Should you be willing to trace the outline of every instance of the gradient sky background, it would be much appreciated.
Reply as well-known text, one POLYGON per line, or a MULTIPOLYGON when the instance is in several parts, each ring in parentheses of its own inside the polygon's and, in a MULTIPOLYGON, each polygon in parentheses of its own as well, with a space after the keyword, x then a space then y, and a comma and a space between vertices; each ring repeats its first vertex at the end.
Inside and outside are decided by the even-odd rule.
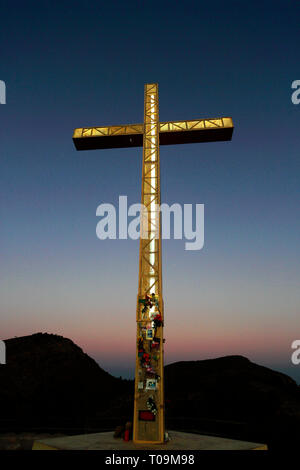
POLYGON ((0 339, 40 332, 54 333, 70 338, 115 376, 133 377, 135 358, 135 313, 138 278, 138 240, 99 240, 96 236, 96 207, 103 202, 118 204, 118 195, 127 195, 129 204, 140 202, 142 148, 76 152, 71 136, 75 127, 143 122, 144 83, 159 82, 160 121, 232 116, 235 126, 232 142, 182 145, 161 148, 162 203, 205 203, 205 245, 201 251, 184 251, 184 240, 163 241, 163 281, 165 308, 165 362, 203 359, 235 354, 243 355, 258 363, 289 374, 300 383, 300 367, 291 364, 291 341, 300 338, 299 313, 300 245, 299 190, 300 106, 291 103, 291 82, 300 78, 300 1, 221 1, 157 2, 125 1, 105 2, 59 1, 19 2, 16 9, 7 1, 1 1, 0 59, 0 77, 7 85, 7 104, 0 106, 1 285, 0 339))

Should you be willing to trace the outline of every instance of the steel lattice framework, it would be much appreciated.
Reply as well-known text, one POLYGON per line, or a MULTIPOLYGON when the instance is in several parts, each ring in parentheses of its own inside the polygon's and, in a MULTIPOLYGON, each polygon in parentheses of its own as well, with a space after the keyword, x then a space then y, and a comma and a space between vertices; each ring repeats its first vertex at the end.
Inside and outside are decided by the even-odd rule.
POLYGON ((145 84, 144 97, 144 123, 128 125, 78 128, 74 130, 73 139, 75 146, 78 150, 131 147, 143 146, 142 191, 141 203, 144 209, 141 211, 139 267, 139 278, 136 317, 137 330, 133 438, 135 443, 163 443, 165 434, 164 385, 164 340, 163 336, 164 312, 162 293, 161 238, 160 189, 160 145, 164 145, 231 140, 233 129, 232 119, 228 117, 185 121, 159 122, 158 84, 145 84))
POLYGON ((142 213, 141 222, 139 281, 137 304, 137 339, 134 410, 134 431, 133 438, 135 442, 155 442, 160 443, 164 442, 164 404, 163 357, 163 324, 155 331, 155 338, 158 343, 155 353, 151 354, 151 342, 144 339, 147 327, 151 326, 151 316, 159 313, 163 322, 162 276, 161 267, 161 215, 159 210, 160 204, 160 170, 158 88, 157 84, 145 84, 144 111, 143 158, 142 181, 142 194, 141 199, 144 209, 142 213), (158 379, 156 389, 148 391, 144 389, 149 374, 146 368, 141 367, 138 344, 139 338, 147 345, 142 349, 150 356, 150 365, 158 379), (156 408, 155 421, 141 421, 141 412, 147 409, 147 401, 149 396, 153 398, 156 408), (143 314, 144 306, 143 300, 148 296, 154 295, 156 303, 143 314), (143 382, 143 388, 139 389, 139 385, 143 382))
MULTIPOLYGON (((163 122, 159 122, 159 145, 167 145, 185 143, 191 143, 230 140, 233 132, 233 125, 231 117, 222 117, 224 118, 192 120, 185 121, 163 122)), ((73 140, 77 150, 81 150, 106 148, 139 147, 143 145, 144 124, 129 125, 79 128, 74 130, 73 140)))

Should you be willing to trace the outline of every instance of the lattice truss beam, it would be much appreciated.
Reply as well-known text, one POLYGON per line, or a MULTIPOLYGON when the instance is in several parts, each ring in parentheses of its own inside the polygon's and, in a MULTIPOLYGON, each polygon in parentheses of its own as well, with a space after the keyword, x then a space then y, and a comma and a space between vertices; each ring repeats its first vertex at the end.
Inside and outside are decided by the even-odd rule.
MULTIPOLYGON (((220 118, 165 122, 158 123, 159 135, 159 145, 168 145, 184 143, 193 143, 211 141, 231 140, 234 125, 231 117, 222 117, 220 118)), ((78 150, 106 148, 135 147, 139 147, 143 145, 143 140, 144 124, 96 127, 90 127, 78 128, 74 130, 73 139, 75 145, 78 150)))
POLYGON ((144 132, 143 147, 142 193, 142 203, 146 210, 142 215, 142 226, 140 246, 140 256, 141 260, 140 269, 140 276, 139 295, 144 296, 153 292, 160 298, 159 272, 160 268, 160 254, 159 245, 160 223, 160 213, 159 208, 160 204, 159 145, 158 134, 159 128, 158 95, 158 86, 150 84, 145 86, 144 132))
POLYGON ((137 345, 135 387, 134 419, 133 438, 134 442, 155 442, 160 443, 164 442, 164 391, 163 368, 163 324, 156 330, 154 339, 157 344, 157 349, 155 355, 151 350, 151 342, 142 340, 145 345, 145 351, 150 357, 150 372, 141 366, 138 349, 139 341, 147 335, 144 330, 152 325, 152 317, 160 314, 162 322, 164 317, 163 310, 161 270, 161 236, 160 189, 159 119, 158 84, 145 84, 144 110, 142 188, 142 194, 141 199, 144 210, 141 215, 139 283, 137 305, 137 345), (153 422, 144 422, 140 420, 140 413, 144 413, 149 399, 154 401, 157 412, 153 422), (152 368, 155 372, 156 387, 152 390, 140 390, 138 386, 140 382, 147 384, 152 368), (156 301, 149 309, 145 309, 143 302, 147 297, 153 299, 153 295, 156 301))

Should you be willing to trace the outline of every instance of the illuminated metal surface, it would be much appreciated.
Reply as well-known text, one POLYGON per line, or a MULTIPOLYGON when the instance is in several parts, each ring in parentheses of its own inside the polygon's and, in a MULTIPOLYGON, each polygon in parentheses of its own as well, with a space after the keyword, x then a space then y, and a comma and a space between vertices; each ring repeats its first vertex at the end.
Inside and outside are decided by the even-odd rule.
MULTIPOLYGON (((159 123, 159 145, 165 145, 205 142, 212 141, 222 141, 231 140, 233 129, 232 119, 229 117, 195 120, 184 121, 164 122, 159 123)), ((77 150, 83 150, 105 148, 140 147, 143 145, 143 138, 144 124, 131 125, 99 127, 78 128, 74 130, 73 140, 77 150)))
POLYGON ((161 238, 161 215, 158 209, 160 205, 160 166, 159 145, 165 145, 226 140, 231 140, 233 129, 232 119, 228 117, 185 121, 159 122, 158 84, 145 84, 144 111, 144 124, 138 124, 118 126, 87 127, 75 129, 73 136, 73 142, 78 150, 130 147, 143 146, 142 193, 141 201, 145 208, 141 215, 141 228, 139 266, 139 280, 136 315, 137 329, 136 362, 135 383, 133 441, 139 443, 164 443, 164 413, 163 340, 163 325, 156 329, 155 338, 159 338, 159 346, 155 358, 151 356, 151 364, 160 378, 156 390, 145 390, 138 387, 139 382, 145 383, 147 377, 146 370, 141 366, 141 362, 138 352, 138 340, 141 336, 141 331, 149 325, 152 313, 159 313, 164 320, 164 309, 162 295, 161 238), (139 419, 139 412, 147 409, 147 400, 151 395, 154 399, 157 410, 154 421, 144 421, 139 419), (142 301, 146 296, 154 293, 158 304, 153 306, 144 313, 142 301))
MULTIPOLYGON (((141 200, 145 209, 142 214, 141 223, 139 281, 137 304, 137 340, 141 335, 141 329, 151 323, 151 314, 159 312, 163 318, 162 282, 161 267, 161 215, 159 210, 160 202, 160 171, 159 138, 158 84, 145 84, 144 111, 143 159, 142 180, 142 195, 141 200), (143 304, 139 303, 139 299, 144 299, 148 295, 154 294, 158 300, 158 310, 154 305, 146 314, 142 313, 143 304)), ((158 351, 156 352, 157 360, 151 360, 151 364, 160 378, 156 390, 147 391, 138 389, 138 382, 146 383, 147 377, 146 369, 141 367, 137 347, 136 360, 133 441, 138 442, 153 442, 160 443, 164 442, 164 406, 163 357, 163 326, 156 330, 155 338, 159 338, 160 343, 158 351), (147 400, 149 396, 153 396, 157 409, 157 413, 153 422, 144 422, 139 420, 139 411, 147 409, 147 400)))

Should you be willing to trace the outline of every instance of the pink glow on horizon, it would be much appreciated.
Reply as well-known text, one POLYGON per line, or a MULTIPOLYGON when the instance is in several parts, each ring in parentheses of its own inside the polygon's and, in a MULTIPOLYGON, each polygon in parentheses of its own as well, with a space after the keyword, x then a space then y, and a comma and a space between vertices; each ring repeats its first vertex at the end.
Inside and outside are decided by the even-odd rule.
MULTIPOLYGON (((289 328, 275 324, 267 328, 254 322, 245 324, 231 321, 225 324, 224 319, 217 322, 216 317, 210 316, 206 319, 205 326, 200 324, 203 320, 198 317, 192 325, 186 323, 174 314, 173 321, 169 320, 165 328, 165 362, 168 363, 183 360, 198 360, 233 355, 242 355, 254 361, 272 361, 289 363, 291 354, 291 342, 296 339, 294 330, 289 323, 289 328)), ((121 316, 102 316, 94 313, 85 316, 85 322, 80 315, 58 317, 23 316, 18 322, 13 316, 5 320, 2 324, 0 339, 6 339, 16 336, 30 335, 39 332, 46 332, 60 335, 70 339, 86 353, 97 360, 100 364, 126 364, 130 367, 135 360, 135 323, 131 314, 129 319, 125 313, 121 316)))

